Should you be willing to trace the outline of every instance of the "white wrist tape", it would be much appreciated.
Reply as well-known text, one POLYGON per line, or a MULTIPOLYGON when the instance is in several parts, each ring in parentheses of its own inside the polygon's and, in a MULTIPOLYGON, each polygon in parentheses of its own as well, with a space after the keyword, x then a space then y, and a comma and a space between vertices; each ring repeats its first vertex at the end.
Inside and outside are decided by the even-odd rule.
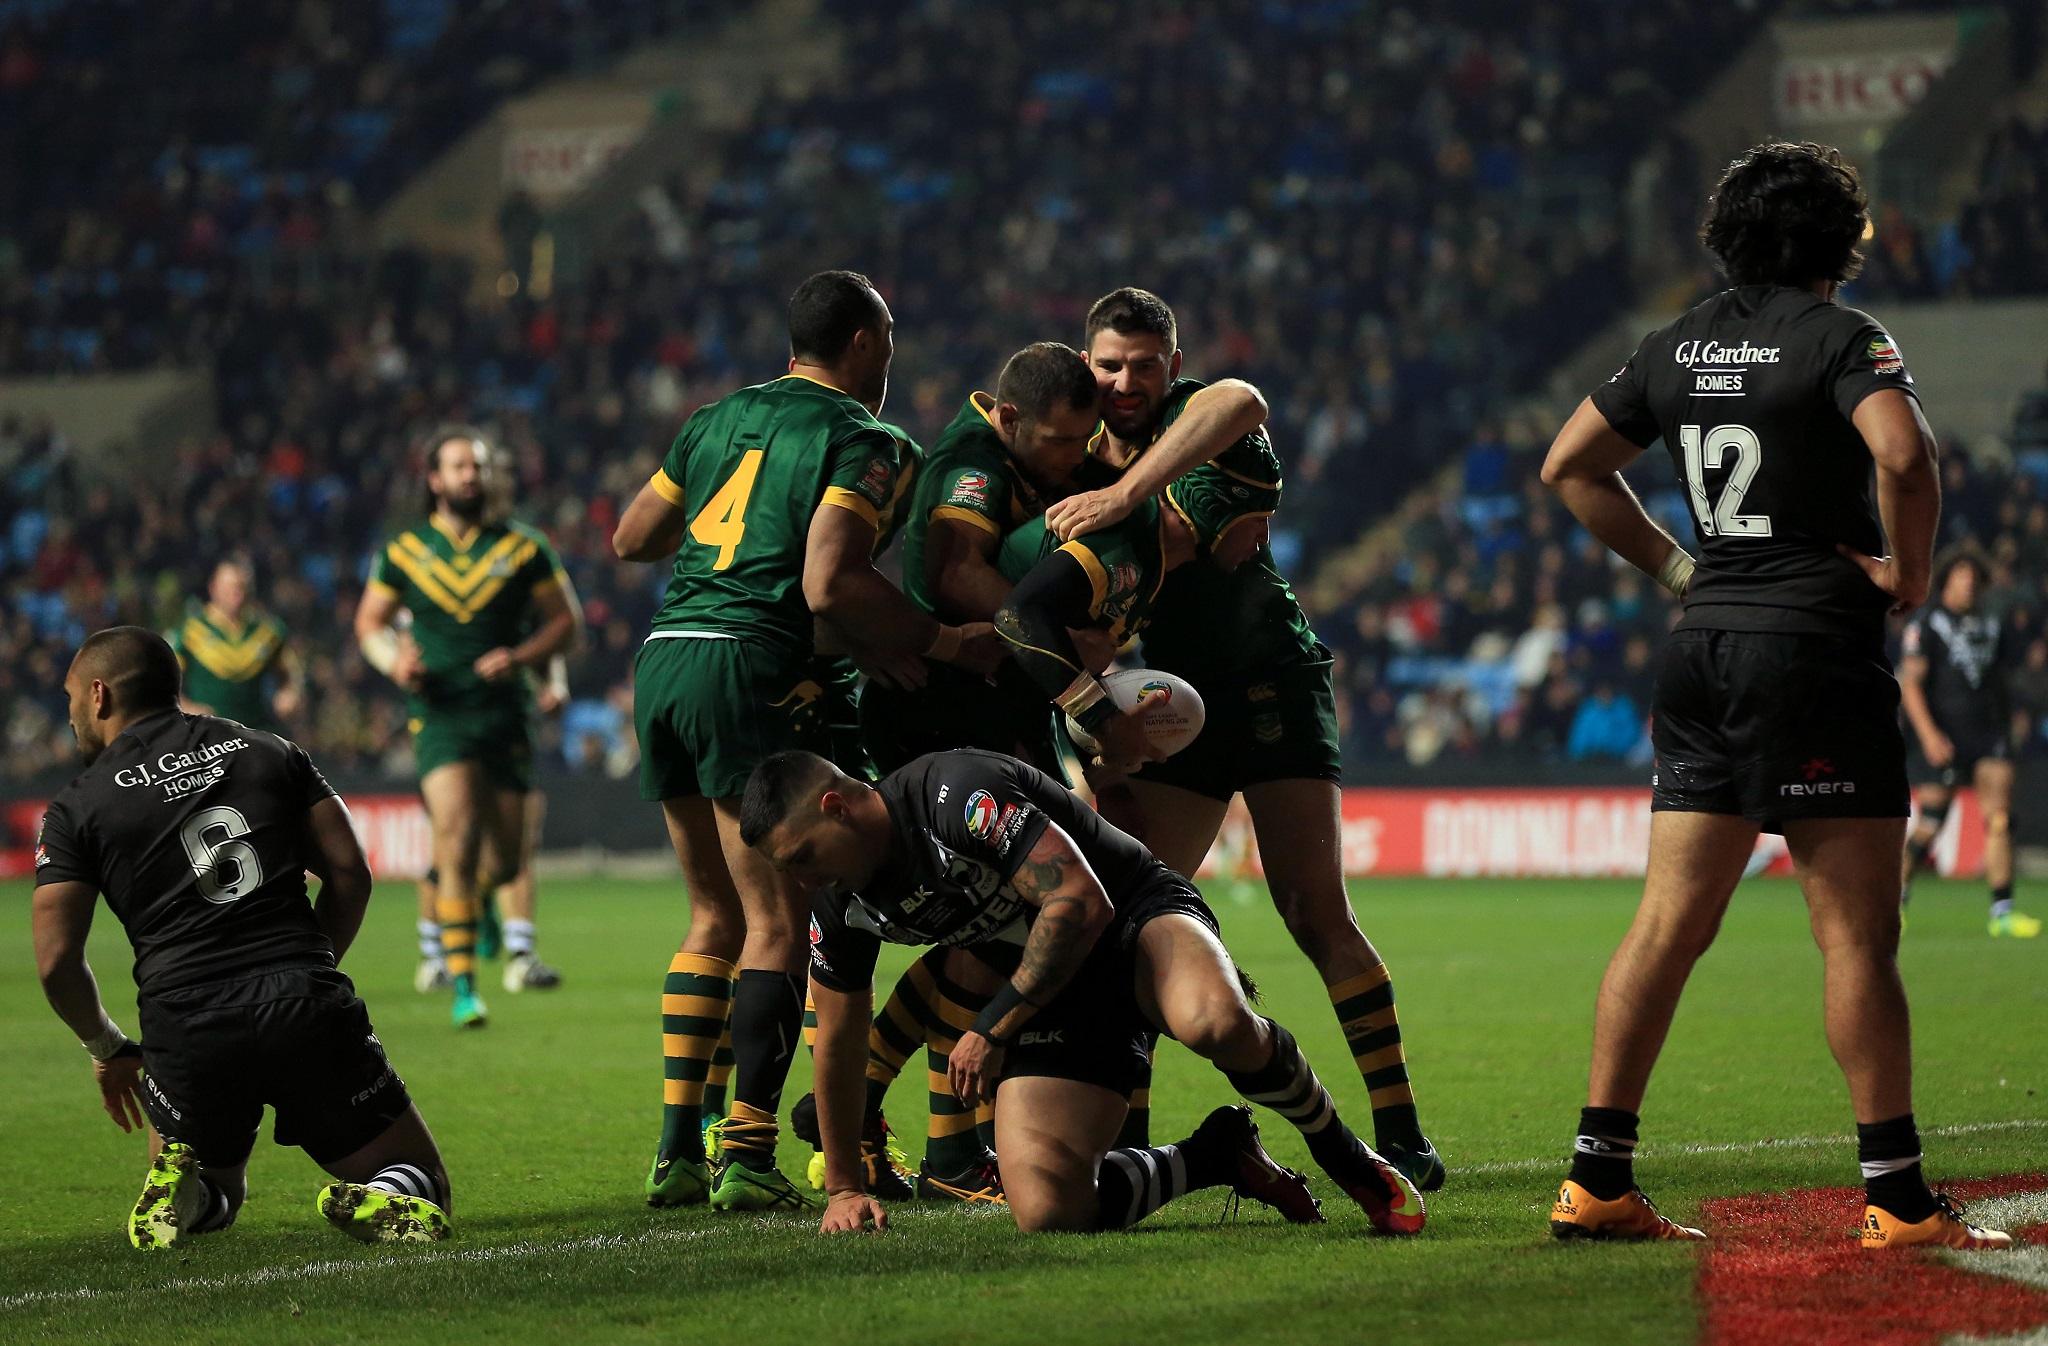
POLYGON ((1103 700, 1107 695, 1107 691, 1091 672, 1084 671, 1056 698, 1056 703, 1065 714, 1079 721, 1088 710, 1103 700))
POLYGON ((81 1044, 96 1061, 105 1061, 114 1056, 131 1041, 113 1020, 102 1011, 102 1028, 93 1037, 81 1039, 81 1044))
POLYGON ((1675 546, 1655 576, 1656 581, 1675 596, 1683 597, 1693 576, 1696 564, 1695 559, 1681 547, 1675 546))

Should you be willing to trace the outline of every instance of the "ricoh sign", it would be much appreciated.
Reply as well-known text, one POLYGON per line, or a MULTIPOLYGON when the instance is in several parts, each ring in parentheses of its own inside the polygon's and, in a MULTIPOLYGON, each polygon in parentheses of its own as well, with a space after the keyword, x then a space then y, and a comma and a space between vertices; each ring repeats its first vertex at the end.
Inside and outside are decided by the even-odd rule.
POLYGON ((1791 126, 1849 122, 1882 123, 1896 119, 1919 102, 1947 69, 1953 57, 1953 51, 1932 49, 1784 58, 1779 64, 1776 81, 1778 119, 1791 126))

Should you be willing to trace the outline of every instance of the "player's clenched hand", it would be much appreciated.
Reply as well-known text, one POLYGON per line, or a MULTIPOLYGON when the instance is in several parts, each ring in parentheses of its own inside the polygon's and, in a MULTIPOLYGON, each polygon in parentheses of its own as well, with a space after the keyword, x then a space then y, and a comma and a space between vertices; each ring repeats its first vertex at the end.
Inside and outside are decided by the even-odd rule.
POLYGON ((1842 544, 1837 544, 1838 552, 1860 568, 1874 585, 1895 600, 1889 610, 1893 615, 1909 612, 1923 604, 1928 596, 1931 581, 1928 576, 1909 577, 1903 574, 1893 557, 1877 558, 1866 555, 1842 544))
POLYGON ((1952 740, 1937 729, 1931 738, 1923 738, 1922 743, 1923 753, 1929 764, 1937 768, 1946 768, 1954 759, 1954 746, 1952 740))
POLYGON ((862 1192, 842 1191, 831 1193, 820 1223, 820 1234, 855 1233, 871 1228, 875 1232, 884 1232, 888 1227, 888 1216, 880 1202, 862 1192))
POLYGON ((984 1102, 993 1103, 1004 1051, 978 1032, 970 1030, 959 1038, 949 1058, 949 1077, 955 1096, 962 1105, 972 1107, 984 1102))
POLYGON ((499 647, 488 651, 476 659, 472 666, 475 673, 487 682, 498 681, 514 671, 515 665, 511 649, 504 647, 499 647))
POLYGON ((96 1082, 100 1089, 104 1110, 125 1133, 147 1126, 139 1086, 143 1060, 140 1046, 130 1043, 105 1061, 94 1061, 93 1068, 96 1082))
POLYGON ((392 666, 391 675, 393 682, 409 691, 418 691, 425 682, 425 670, 424 663, 417 645, 408 638, 401 640, 397 656, 392 666))
POLYGON ((997 633, 992 623, 975 622, 960 625, 961 644, 958 654, 950 661, 955 665, 985 676, 992 674, 1009 654, 1009 645, 997 633))
POLYGON ((1046 512, 1046 526, 1064 542, 1118 523, 1129 515, 1134 503, 1124 499, 1113 489, 1106 488, 1073 495, 1054 503, 1046 512))
POLYGON ((289 719, 296 716, 302 704, 302 695, 294 685, 280 688, 273 699, 273 710, 280 718, 289 719))

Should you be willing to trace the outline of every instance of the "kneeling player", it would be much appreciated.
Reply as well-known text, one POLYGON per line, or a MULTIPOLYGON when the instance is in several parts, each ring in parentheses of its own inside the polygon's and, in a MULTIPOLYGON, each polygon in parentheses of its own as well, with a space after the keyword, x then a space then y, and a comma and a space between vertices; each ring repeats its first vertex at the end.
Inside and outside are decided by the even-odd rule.
POLYGON ((1422 1201, 1411 1185, 1348 1130, 1287 1029, 1253 1012, 1200 894, 1043 772, 1001 755, 964 749, 921 757, 871 788, 807 752, 776 753, 753 771, 742 807, 742 837, 780 870, 813 889, 811 976, 818 1013, 818 1101, 831 1198, 821 1229, 840 1233, 886 1217, 863 1188, 858 1144, 870 989, 880 941, 972 947, 1011 974, 951 1054, 952 1085, 964 1104, 992 1097, 1005 1187, 1018 1227, 1027 1230, 1123 1229, 1189 1189, 1227 1184, 1302 1223, 1320 1218, 1303 1182, 1266 1157, 1245 1109, 1222 1108, 1179 1145, 1112 1150, 1155 1026, 1214 1063, 1246 1098, 1273 1108, 1302 1131, 1313 1157, 1384 1233, 1417 1233, 1425 1221, 1422 1201))
POLYGON ((300 1146, 336 1179, 319 1193, 317 1208, 336 1227, 365 1243, 439 1240, 448 1236, 449 1184, 436 1146, 371 1028, 365 1007, 337 965, 361 926, 372 880, 346 810, 303 749, 235 722, 180 712, 177 658, 163 638, 141 628, 119 626, 86 640, 65 678, 72 726, 87 767, 49 806, 36 852, 34 939, 42 984, 53 1007, 91 1053, 106 1112, 126 1131, 146 1121, 151 1133, 152 1167, 129 1226, 131 1243, 145 1250, 230 1226, 244 1198, 246 1165, 265 1104, 275 1107, 277 1143, 300 1146), (84 953, 96 896, 102 892, 134 944, 143 1045, 129 1041, 106 1014, 84 953), (323 879, 317 903, 306 901, 305 871, 323 879))

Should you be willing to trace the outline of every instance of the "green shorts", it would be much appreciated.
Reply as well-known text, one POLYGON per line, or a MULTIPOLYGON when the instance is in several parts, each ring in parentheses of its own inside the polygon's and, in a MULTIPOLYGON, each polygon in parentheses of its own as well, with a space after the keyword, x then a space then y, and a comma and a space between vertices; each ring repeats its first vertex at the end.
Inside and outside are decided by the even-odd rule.
POLYGON ((422 780, 437 767, 458 762, 480 763, 492 788, 525 792, 531 788, 535 748, 533 726, 523 705, 469 709, 429 709, 415 715, 408 723, 413 739, 417 773, 422 780))
POLYGON ((755 765, 774 752, 798 748, 825 754, 831 748, 824 688, 810 663, 733 638, 652 638, 644 644, 636 661, 634 717, 641 757, 639 785, 642 797, 650 801, 697 796, 716 799, 740 797, 755 765))
POLYGON ((1247 787, 1275 780, 1341 780, 1341 755, 1330 661, 1289 666, 1252 676, 1207 680, 1176 669, 1202 696, 1206 714, 1205 726, 1193 743, 1170 759, 1148 765, 1135 779, 1182 788, 1224 802, 1247 787))

